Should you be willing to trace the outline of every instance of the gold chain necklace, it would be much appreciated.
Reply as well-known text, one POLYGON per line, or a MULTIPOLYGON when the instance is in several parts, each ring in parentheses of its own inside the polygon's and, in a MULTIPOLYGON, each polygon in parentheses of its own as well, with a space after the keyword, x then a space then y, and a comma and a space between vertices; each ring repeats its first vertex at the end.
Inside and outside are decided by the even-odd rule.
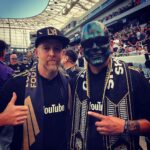
MULTIPOLYGON (((104 89, 102 99, 102 106, 104 101, 107 85, 109 80, 109 79, 112 68, 112 59, 110 58, 107 70, 105 78, 104 89)), ((86 90, 88 98, 90 98, 90 83, 89 79, 90 81, 89 76, 88 63, 87 65, 86 68, 87 66, 86 71, 86 80, 87 92, 86 90)))

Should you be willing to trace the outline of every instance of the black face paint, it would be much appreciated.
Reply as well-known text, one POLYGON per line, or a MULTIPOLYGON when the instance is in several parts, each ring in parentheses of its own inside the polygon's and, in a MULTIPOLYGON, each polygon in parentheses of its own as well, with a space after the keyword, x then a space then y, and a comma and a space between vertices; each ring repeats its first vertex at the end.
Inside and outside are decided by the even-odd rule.
POLYGON ((90 39, 87 40, 81 43, 81 44, 84 49, 84 55, 87 61, 91 64, 95 66, 100 66, 105 63, 108 58, 110 54, 109 45, 109 38, 107 37, 101 36, 103 37, 98 36, 98 37, 90 39))

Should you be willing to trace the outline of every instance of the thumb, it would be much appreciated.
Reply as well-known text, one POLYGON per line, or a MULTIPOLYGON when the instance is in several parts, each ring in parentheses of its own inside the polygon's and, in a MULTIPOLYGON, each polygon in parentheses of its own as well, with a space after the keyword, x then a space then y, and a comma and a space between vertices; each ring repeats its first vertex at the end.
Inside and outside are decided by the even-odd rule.
POLYGON ((17 96, 15 92, 13 92, 13 95, 10 101, 11 104, 15 104, 16 100, 17 100, 17 96))

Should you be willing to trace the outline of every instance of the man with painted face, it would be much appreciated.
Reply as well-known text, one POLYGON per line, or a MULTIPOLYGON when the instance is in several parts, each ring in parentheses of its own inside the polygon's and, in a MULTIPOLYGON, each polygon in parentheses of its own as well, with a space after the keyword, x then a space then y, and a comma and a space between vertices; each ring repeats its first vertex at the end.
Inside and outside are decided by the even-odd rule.
POLYGON ((111 57, 109 45, 109 33, 106 27, 102 23, 94 21, 85 25, 82 30, 81 39, 81 43, 83 50, 84 56, 87 61, 87 68, 78 76, 74 90, 72 117, 71 137, 70 142, 70 149, 75 150, 75 149, 86 150, 131 150, 138 150, 140 146, 139 143, 139 136, 143 134, 150 134, 150 121, 149 97, 150 87, 148 83, 144 77, 135 69, 128 66, 123 62, 115 59, 111 57))
POLYGON ((83 30, 82 41, 82 46, 84 49, 84 55, 87 61, 94 66, 99 66, 104 64, 108 58, 110 54, 109 45, 109 35, 108 31, 104 25, 102 23, 101 26, 102 26, 100 29, 95 22, 95 24, 91 24, 91 27, 90 25, 85 27, 83 30))

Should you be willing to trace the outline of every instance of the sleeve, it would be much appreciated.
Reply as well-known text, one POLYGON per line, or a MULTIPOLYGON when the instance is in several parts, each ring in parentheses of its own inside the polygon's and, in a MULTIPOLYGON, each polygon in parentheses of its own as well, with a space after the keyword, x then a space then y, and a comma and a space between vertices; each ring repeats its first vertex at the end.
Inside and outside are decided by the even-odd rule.
POLYGON ((4 110, 11 99, 13 91, 13 88, 11 87, 15 86, 12 84, 14 83, 13 79, 11 79, 7 81, 3 87, 0 93, 0 112, 2 112, 4 110))
POLYGON ((135 116, 136 114, 135 118, 138 119, 146 119, 150 121, 150 85, 144 76, 138 72, 133 70, 131 70, 131 76, 133 92, 133 100, 135 108, 135 116))
POLYGON ((14 77, 12 78, 6 82, 2 89, 0 93, 0 112, 1 112, 5 109, 7 105, 10 101, 12 97, 14 91, 17 95, 17 100, 15 104, 18 105, 23 105, 24 103, 25 87, 25 80, 26 82, 25 78, 21 77, 14 77))

